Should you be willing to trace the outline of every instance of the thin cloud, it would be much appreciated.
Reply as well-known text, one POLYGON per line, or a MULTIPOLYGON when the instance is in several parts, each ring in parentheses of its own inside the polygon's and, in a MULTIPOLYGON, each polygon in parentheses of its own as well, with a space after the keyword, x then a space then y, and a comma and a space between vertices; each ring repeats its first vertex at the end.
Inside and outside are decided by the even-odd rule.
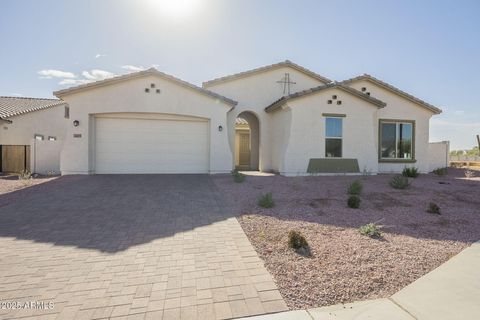
POLYGON ((458 128, 470 128, 470 127, 474 128, 478 128, 480 127, 480 123, 478 122, 467 123, 459 122, 454 122, 438 119, 432 119, 431 122, 432 125, 439 126, 451 127, 458 128))
POLYGON ((92 81, 84 79, 64 79, 59 82, 59 85, 73 85, 71 86, 83 84, 87 83, 92 82, 92 81))
POLYGON ((12 93, 9 95, 14 96, 20 97, 25 96, 23 94, 19 93, 12 93))
POLYGON ((76 76, 74 73, 70 72, 63 71, 59 70, 51 69, 46 69, 38 71, 38 73, 42 79, 61 78, 65 78, 69 79, 76 78, 76 76))
POLYGON ((99 53, 95 55, 95 59, 102 58, 100 57, 105 57, 108 55, 104 54, 101 54, 99 53))
POLYGON ((145 70, 146 68, 142 66, 126 65, 124 65, 120 68, 122 68, 129 71, 136 72, 145 70))
POLYGON ((74 86, 88 83, 102 80, 110 78, 115 76, 115 74, 108 71, 97 69, 92 69, 94 70, 86 71, 86 70, 81 73, 82 77, 73 79, 71 78, 66 78, 62 79, 59 83, 59 85, 67 85, 74 86))
POLYGON ((90 71, 83 71, 82 74, 83 75, 85 79, 92 81, 104 80, 105 79, 110 78, 115 76, 116 75, 112 73, 104 70, 94 69, 90 71))

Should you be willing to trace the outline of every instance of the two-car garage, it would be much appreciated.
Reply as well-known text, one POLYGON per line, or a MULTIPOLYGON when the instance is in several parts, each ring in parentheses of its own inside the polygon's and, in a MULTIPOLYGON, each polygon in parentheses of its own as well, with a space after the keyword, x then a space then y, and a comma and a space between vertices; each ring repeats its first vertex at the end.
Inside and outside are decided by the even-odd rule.
POLYGON ((209 153, 208 132, 209 124, 208 120, 183 117, 151 115, 128 115, 120 116, 108 115, 106 116, 96 116, 95 121, 95 151, 95 173, 102 174, 113 173, 208 173, 209 167, 209 153))
POLYGON ((69 110, 67 130, 61 153, 61 171, 63 175, 74 174, 197 174, 230 172, 234 164, 229 139, 229 131, 225 130, 228 112, 234 108, 237 102, 154 69, 133 73, 54 92, 60 98, 68 104, 69 110))

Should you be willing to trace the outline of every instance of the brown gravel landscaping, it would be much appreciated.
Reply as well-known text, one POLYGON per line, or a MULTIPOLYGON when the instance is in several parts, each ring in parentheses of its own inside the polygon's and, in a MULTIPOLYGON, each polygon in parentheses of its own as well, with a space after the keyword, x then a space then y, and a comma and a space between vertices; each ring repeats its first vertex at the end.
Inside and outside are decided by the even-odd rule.
POLYGON ((0 194, 4 194, 36 185, 46 182, 51 181, 57 177, 45 177, 41 176, 39 177, 26 180, 20 180, 17 176, 13 175, 6 176, 0 176, 0 194))
POLYGON ((244 183, 235 183, 230 175, 214 176, 215 183, 229 197, 244 230, 268 269, 274 277, 286 302, 291 309, 308 308, 389 296, 435 268, 480 238, 480 178, 465 179, 461 169, 449 169, 448 175, 441 177, 431 174, 412 179, 412 185, 404 190, 393 189, 387 184, 393 175, 361 176, 326 176, 292 177, 272 176, 268 177, 248 176, 244 183), (300 231, 308 241, 312 255, 305 258, 288 247, 287 237, 290 230, 300 231), (358 178, 363 184, 360 209, 348 209, 346 191, 349 184, 358 178), (361 235, 357 228, 371 222, 377 222, 382 226, 382 238, 376 239, 361 235), (272 192, 275 203, 274 208, 266 209, 257 206, 258 197, 268 192, 272 192), (441 208, 441 215, 426 213, 429 202, 435 202, 441 208))

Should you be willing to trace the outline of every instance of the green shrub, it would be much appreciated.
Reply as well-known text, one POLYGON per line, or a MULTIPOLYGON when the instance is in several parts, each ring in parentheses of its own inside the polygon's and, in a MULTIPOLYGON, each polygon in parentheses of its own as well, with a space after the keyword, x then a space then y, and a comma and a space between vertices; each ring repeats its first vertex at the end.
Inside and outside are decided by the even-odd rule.
POLYGON ((268 193, 266 194, 261 196, 258 202, 258 205, 264 208, 272 208, 274 205, 274 201, 272 195, 272 193, 268 193))
POLYGON ((434 214, 440 214, 440 208, 436 203, 432 202, 431 201, 428 205, 427 210, 427 212, 434 214))
POLYGON ((349 186, 347 192, 350 195, 360 195, 360 192, 361 194, 363 188, 362 183, 358 180, 354 180, 349 186))
POLYGON ((435 175, 442 176, 446 175, 448 170, 447 166, 442 168, 437 168, 432 171, 435 175))
POLYGON ((419 176, 418 168, 414 167, 405 167, 402 172, 402 175, 405 177, 415 178, 419 176))
POLYGON ((359 228, 359 232, 363 235, 368 236, 373 238, 377 238, 381 237, 381 235, 380 226, 379 226, 375 223, 369 223, 369 224, 362 226, 359 228))
POLYGON ((394 188, 397 189, 403 189, 407 188, 410 184, 410 183, 407 177, 399 175, 396 175, 390 180, 389 185, 394 188))
POLYGON ((297 249, 308 247, 308 243, 304 236, 299 232, 294 230, 291 230, 288 235, 288 244, 290 248, 297 249))
POLYGON ((246 176, 243 174, 237 171, 234 171, 232 174, 233 178, 236 183, 241 183, 245 181, 246 176))
POLYGON ((32 173, 28 170, 24 170, 18 175, 20 176, 18 176, 20 180, 28 180, 32 178, 32 173))
POLYGON ((347 204, 349 208, 359 208, 361 200, 357 195, 350 195, 347 201, 347 204))

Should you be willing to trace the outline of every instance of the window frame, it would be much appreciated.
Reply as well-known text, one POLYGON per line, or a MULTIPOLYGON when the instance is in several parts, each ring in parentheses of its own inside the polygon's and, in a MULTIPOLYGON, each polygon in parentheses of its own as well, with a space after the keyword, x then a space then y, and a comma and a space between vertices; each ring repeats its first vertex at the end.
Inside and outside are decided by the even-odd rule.
MULTIPOLYGON (((416 125, 416 120, 396 119, 379 119, 378 128, 378 161, 385 163, 415 163, 416 161, 415 155, 416 125), (396 124, 396 129, 398 124, 410 124, 412 127, 412 150, 411 155, 412 153, 411 159, 399 158, 382 158, 382 124, 385 123, 396 124)), ((399 139, 397 135, 397 129, 396 130, 396 134, 395 145, 397 151, 399 139)))
POLYGON ((55 136, 48 136, 48 139, 46 140, 51 141, 56 141, 57 139, 57 137, 55 136))
POLYGON ((324 120, 325 125, 324 136, 325 136, 325 140, 324 157, 326 158, 339 159, 343 158, 343 153, 344 155, 343 148, 343 134, 344 130, 343 129, 344 123, 343 118, 345 118, 345 115, 341 114, 323 114, 325 121, 324 120), (341 136, 339 137, 332 137, 327 135, 327 120, 329 119, 337 119, 341 120, 341 136), (328 139, 333 140, 331 139, 340 140, 341 144, 340 155, 339 157, 329 157, 327 154, 327 141, 328 139))
POLYGON ((34 134, 34 139, 40 141, 44 141, 44 135, 40 134, 34 134))

